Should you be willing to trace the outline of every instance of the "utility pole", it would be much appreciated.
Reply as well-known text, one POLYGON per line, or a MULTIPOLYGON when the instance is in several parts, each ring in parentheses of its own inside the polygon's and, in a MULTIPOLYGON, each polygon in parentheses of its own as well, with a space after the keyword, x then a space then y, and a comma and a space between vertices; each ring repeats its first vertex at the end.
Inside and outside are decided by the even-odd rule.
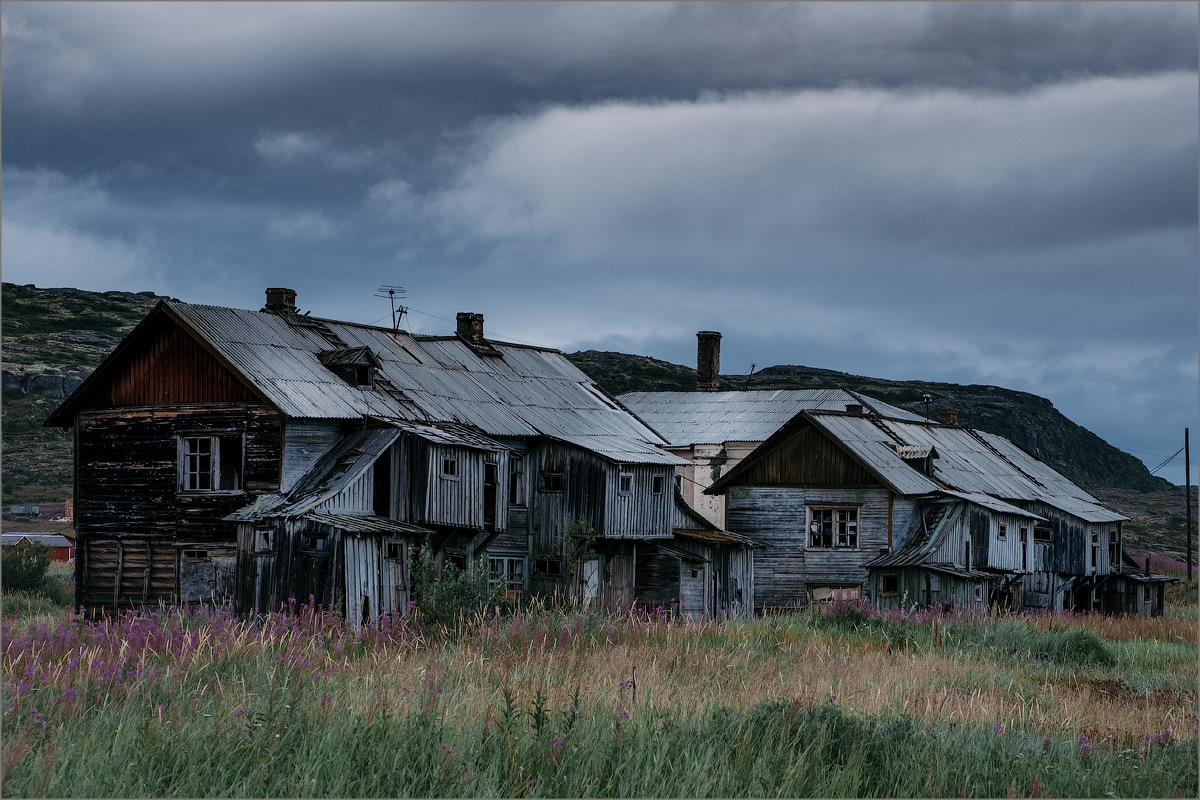
POLYGON ((1192 508, 1190 485, 1190 460, 1189 429, 1185 426, 1185 442, 1184 446, 1185 462, 1185 492, 1187 539, 1187 579, 1190 584, 1193 578, 1192 565, 1192 535, 1193 531, 1192 508))

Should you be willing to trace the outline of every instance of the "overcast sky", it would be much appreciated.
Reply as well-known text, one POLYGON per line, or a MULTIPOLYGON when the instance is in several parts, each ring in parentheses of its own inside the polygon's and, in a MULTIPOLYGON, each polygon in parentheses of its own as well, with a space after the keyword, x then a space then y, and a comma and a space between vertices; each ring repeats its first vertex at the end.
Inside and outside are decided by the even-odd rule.
MULTIPOLYGON (((694 366, 697 329, 722 331, 722 371, 744 375, 752 365, 800 364, 877 377, 992 384, 1047 396, 1065 415, 1154 466, 1181 446, 1184 426, 1198 433, 1198 16, 1196 3, 296 3, 3 3, 3 279, 11 282, 166 294, 191 302, 259 309, 267 286, 291 286, 314 315, 387 325, 391 315, 380 284, 405 286, 410 331, 450 334, 456 311, 483 313, 488 336, 561 348, 617 350, 694 366)), ((1160 474, 1182 484, 1182 456, 1160 474)))

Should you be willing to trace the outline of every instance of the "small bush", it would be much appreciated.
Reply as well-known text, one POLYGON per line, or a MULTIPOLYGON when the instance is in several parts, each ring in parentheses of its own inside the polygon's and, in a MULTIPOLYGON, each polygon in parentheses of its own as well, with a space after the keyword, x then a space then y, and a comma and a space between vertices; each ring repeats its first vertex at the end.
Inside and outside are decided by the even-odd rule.
POLYGON ((51 548, 25 540, 16 545, 5 547, 0 555, 0 576, 6 593, 12 591, 35 592, 40 591, 43 587, 50 560, 51 548))
POLYGON ((503 596, 502 589, 488 590, 488 570, 485 558, 462 570, 447 562, 439 574, 431 548, 427 544, 420 549, 413 575, 414 597, 420 620, 432 625, 452 623, 462 617, 467 616, 499 604, 503 596))

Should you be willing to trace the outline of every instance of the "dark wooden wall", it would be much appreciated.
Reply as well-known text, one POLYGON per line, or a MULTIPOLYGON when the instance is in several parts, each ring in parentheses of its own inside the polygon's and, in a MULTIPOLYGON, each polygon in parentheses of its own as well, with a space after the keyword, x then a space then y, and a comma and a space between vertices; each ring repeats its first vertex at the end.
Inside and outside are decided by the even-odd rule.
POLYGON ((77 533, 82 537, 110 534, 150 534, 180 541, 235 541, 234 524, 220 521, 222 517, 252 501, 259 494, 278 490, 280 475, 280 418, 267 406, 239 404, 205 404, 81 412, 77 420, 75 521, 77 533), (211 431, 243 432, 243 489, 235 492, 181 492, 179 488, 178 435, 211 431))
POLYGON ((799 428, 796 433, 773 448, 744 472, 738 482, 747 485, 797 485, 802 484, 859 486, 878 485, 878 480, 856 461, 846 454, 831 438, 809 426, 799 428))
POLYGON ((110 408, 151 405, 214 402, 262 403, 262 399, 231 372, 196 339, 169 318, 161 315, 139 338, 139 347, 127 350, 105 369, 102 380, 89 388, 86 394, 77 399, 78 408, 110 408))

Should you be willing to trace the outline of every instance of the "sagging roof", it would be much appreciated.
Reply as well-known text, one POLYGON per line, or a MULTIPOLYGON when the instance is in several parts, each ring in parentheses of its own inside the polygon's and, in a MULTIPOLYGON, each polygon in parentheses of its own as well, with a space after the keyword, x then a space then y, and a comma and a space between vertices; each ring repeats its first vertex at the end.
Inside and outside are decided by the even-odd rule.
POLYGON ((304 515, 304 519, 338 528, 351 533, 381 533, 399 536, 423 535, 432 534, 430 530, 414 525, 396 520, 368 514, 328 513, 312 512, 304 515))
MULTIPOLYGON (((958 425, 822 411, 805 411, 705 491, 711 494, 720 493, 775 445, 806 424, 823 431, 884 484, 899 494, 909 496, 931 494, 948 489, 984 506, 983 496, 991 497, 1007 505, 1043 503, 1089 522, 1116 522, 1127 518, 1103 507, 1099 501, 1045 464, 1038 461, 1002 437, 958 425), (909 449, 916 452, 929 448, 932 472, 928 476, 898 455, 909 449)), ((995 508, 1006 513, 1018 513, 1010 508, 995 508)))
MULTIPOLYGON (((610 398, 558 350, 488 340, 485 354, 457 336, 424 336, 366 325, 316 318, 285 312, 252 311, 163 300, 150 315, 166 315, 194 334, 248 386, 288 417, 326 419, 378 418, 419 423, 455 423, 491 437, 569 437, 582 446, 595 445, 638 463, 667 463, 655 451, 667 441, 610 398), (352 385, 335 367, 366 364, 374 368, 370 386, 352 385)), ((71 426, 75 405, 104 364, 46 421, 49 425, 71 426)), ((145 326, 145 321, 118 347, 118 351, 145 326)))
POLYGON ((591 451, 615 463, 626 464, 688 465, 690 462, 652 444, 625 437, 596 435, 582 436, 559 434, 550 437, 591 451))
POLYGON ((867 413, 900 419, 923 420, 919 416, 861 394, 843 389, 797 389, 793 390, 761 390, 714 392, 632 392, 619 395, 617 399, 676 447, 737 441, 763 442, 803 410, 845 411, 847 405, 862 405, 867 413))

